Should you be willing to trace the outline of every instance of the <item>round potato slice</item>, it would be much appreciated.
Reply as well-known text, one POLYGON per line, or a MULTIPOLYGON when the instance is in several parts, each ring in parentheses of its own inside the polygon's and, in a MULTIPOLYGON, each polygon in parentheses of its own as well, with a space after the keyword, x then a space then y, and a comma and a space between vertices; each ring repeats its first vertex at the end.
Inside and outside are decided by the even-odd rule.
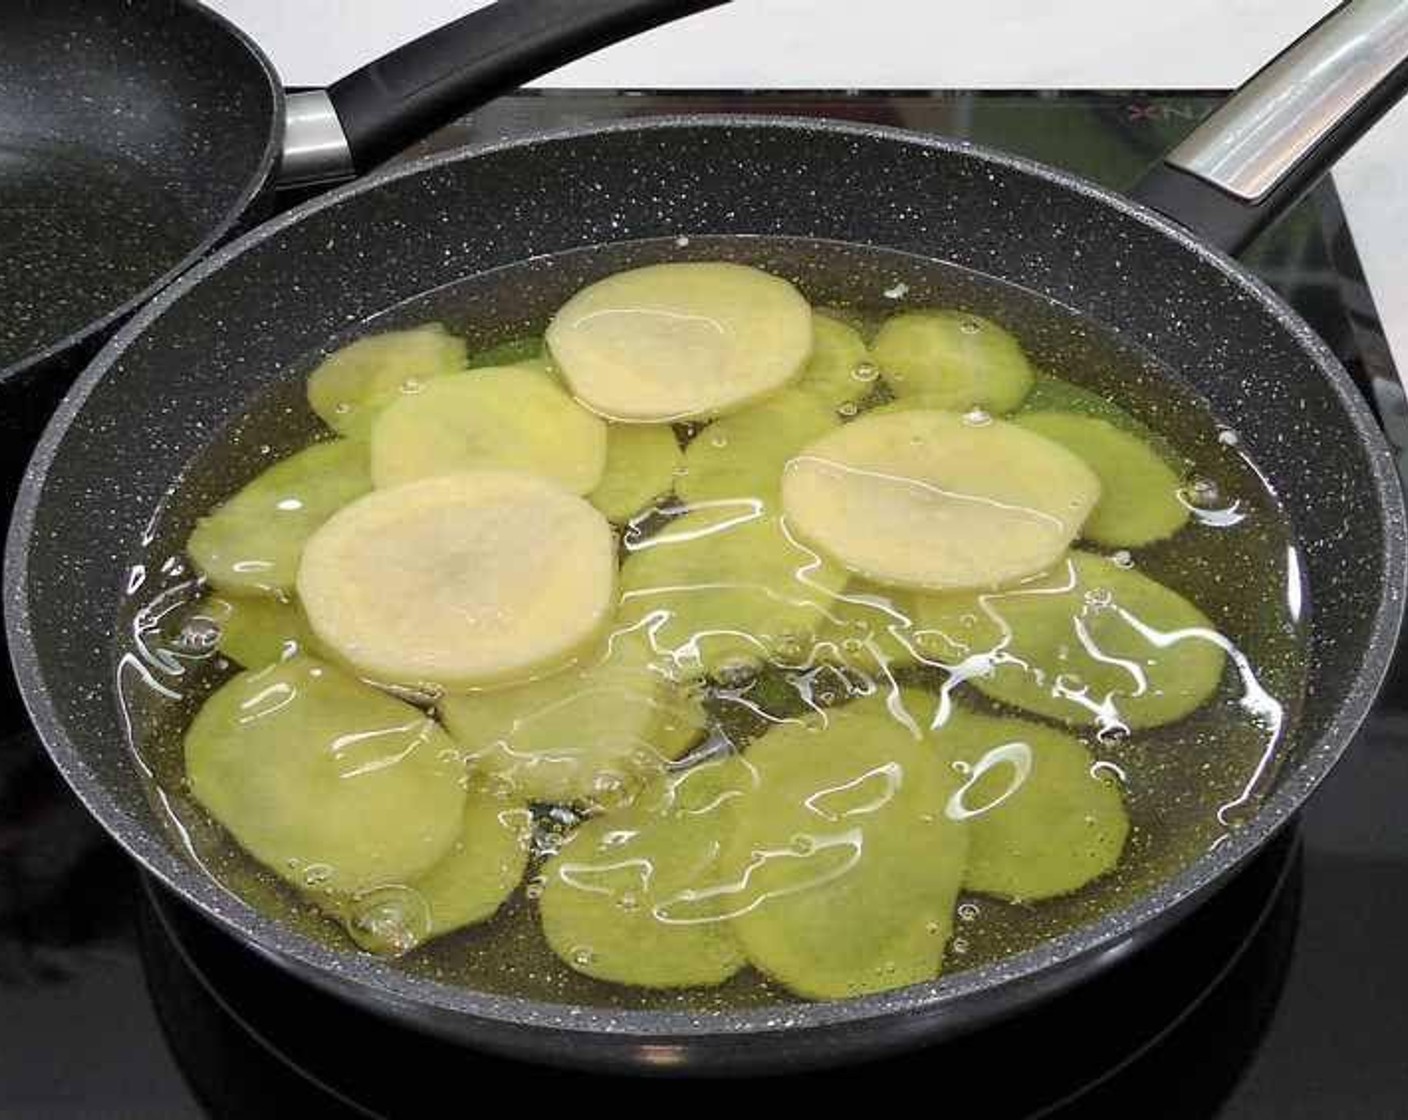
POLYGON ((310 374, 307 385, 308 400, 314 412, 336 431, 347 436, 365 436, 379 412, 404 395, 418 393, 430 380, 465 368, 466 346, 464 340, 448 333, 442 325, 434 323, 412 329, 386 332, 362 338, 334 352, 310 374))
POLYGON ((275 873, 298 886, 349 895, 383 885, 408 882, 431 868, 450 848, 460 830, 465 797, 457 751, 451 739, 426 715, 313 658, 298 656, 263 669, 237 675, 206 699, 185 737, 186 772, 192 794, 249 853, 275 873))
POLYGON ((782 489, 784 513, 795 533, 859 575, 882 584, 932 590, 996 587, 1047 568, 1066 550, 1100 496, 1099 479, 1083 461, 1059 444, 1006 422, 936 411, 914 411, 862 417, 813 443, 788 462, 782 489))
POLYGON ((736 825, 720 861, 721 880, 730 887, 728 898, 715 900, 728 913, 750 962, 800 996, 821 999, 844 998, 930 980, 939 974, 963 874, 968 839, 965 827, 944 812, 961 780, 930 744, 892 717, 881 700, 864 700, 830 712, 823 730, 784 724, 751 743, 744 756, 757 775, 756 789, 736 800, 736 825))
POLYGON ((982 594, 916 595, 912 597, 924 648, 953 651, 944 659, 957 668, 963 679, 994 699, 1062 722, 1134 729, 1158 726, 1184 717, 1205 703, 1216 691, 1225 667, 1224 639, 1196 607, 1172 589, 1093 554, 1074 551, 1048 573, 1004 590, 982 594))
POLYGON ((680 756, 702 736, 706 717, 696 697, 669 677, 653 651, 645 628, 614 632, 596 655, 560 672, 524 684, 445 697, 440 706, 441 720, 480 772, 492 776, 516 798, 533 802, 582 803, 610 809, 635 794, 643 777, 663 771, 666 762, 680 756))
POLYGON ((818 635, 818 656, 827 662, 860 670, 871 676, 915 664, 926 653, 918 647, 913 627, 913 612, 908 592, 880 586, 858 578, 852 578, 827 612, 830 616, 818 635))
POLYGON ((383 412, 371 432, 371 473, 377 488, 393 487, 422 478, 480 469, 519 470, 551 479, 574 493, 587 494, 600 483, 606 463, 607 435, 605 422, 579 407, 546 372, 524 366, 486 368, 432 382, 415 395, 404 397, 383 412))
POLYGON ((1101 482, 1101 497, 1081 530, 1085 539, 1112 547, 1138 547, 1176 534, 1189 519, 1190 511, 1177 495, 1183 481, 1154 449, 1140 439, 1102 419, 1059 412, 1034 412, 1016 417, 1013 422, 1057 442, 1079 456, 1095 471, 1101 482))
POLYGON ((229 597, 210 595, 195 606, 188 617, 188 624, 203 619, 218 628, 217 647, 222 654, 246 669, 257 669, 291 656, 297 652, 317 652, 311 647, 316 643, 301 608, 295 603, 260 597, 229 597))
POLYGON ((454 690, 523 679, 567 662, 600 635, 615 599, 615 539, 605 519, 585 501, 544 479, 516 472, 485 470, 437 477, 373 492, 335 515, 308 542, 298 574, 298 593, 317 639, 367 677, 380 683, 454 690))
POLYGON ((723 262, 666 263, 617 273, 582 289, 557 312, 547 330, 546 342, 573 394, 590 409, 612 420, 673 421, 717 415, 775 390, 800 376, 812 346, 812 314, 807 302, 790 283, 751 267, 723 262))
POLYGON ((872 391, 878 378, 878 370, 868 366, 869 353, 861 334, 851 326, 819 311, 813 318, 813 343, 811 355, 794 388, 815 398, 833 412, 843 405, 855 403, 872 391))
POLYGON ((447 853, 422 875, 409 883, 378 887, 334 904, 356 942, 368 950, 389 955, 400 955, 433 938, 490 919, 521 881, 528 860, 532 830, 532 814, 526 807, 478 792, 466 797, 460 832, 447 853))
POLYGON ((606 457, 603 477, 587 498, 612 522, 623 523, 672 489, 676 472, 682 463, 683 456, 674 432, 668 425, 638 424, 613 424, 608 426, 606 457))
POLYGON ((1116 867, 1129 832, 1129 822, 1117 784, 1093 771, 1094 760, 1086 747, 1069 735, 1029 720, 994 718, 958 710, 936 733, 935 742, 943 756, 968 768, 963 786, 950 798, 948 814, 968 823, 970 841, 963 883, 965 889, 1021 901, 1052 897, 1073 892, 1116 867))
POLYGON ((756 498, 775 511, 778 505, 783 470, 788 460, 805 446, 840 425, 834 410, 810 394, 788 389, 712 423, 692 439, 684 451, 685 472, 676 483, 676 493, 687 502, 696 503, 732 498, 756 498))
POLYGON ((645 621, 656 649, 672 654, 680 671, 716 674, 771 659, 796 665, 809 660, 815 635, 826 620, 830 603, 845 581, 845 574, 810 550, 793 543, 775 517, 749 510, 747 503, 724 503, 720 507, 699 510, 669 523, 656 535, 638 543, 621 568, 622 603, 619 617, 623 624, 645 621))
POLYGON ((944 407, 958 411, 979 407, 995 413, 1008 413, 1017 407, 1032 386, 1034 373, 1017 339, 991 321, 957 309, 902 312, 889 318, 877 333, 871 349, 888 385, 898 397, 922 394, 945 402, 944 407))
POLYGON ((286 598, 293 590, 300 557, 308 537, 337 510, 371 489, 365 444, 354 440, 336 440, 312 445, 265 470, 206 517, 199 519, 188 541, 186 549, 198 571, 217 589, 232 593, 286 598))
POLYGON ((540 908, 544 934, 556 954, 573 969, 599 979, 654 989, 720 985, 742 967, 745 961, 729 923, 711 905, 719 855, 732 824, 732 805, 751 782, 751 772, 734 758, 697 767, 681 775, 664 776, 643 791, 635 806, 587 821, 545 866, 540 908))

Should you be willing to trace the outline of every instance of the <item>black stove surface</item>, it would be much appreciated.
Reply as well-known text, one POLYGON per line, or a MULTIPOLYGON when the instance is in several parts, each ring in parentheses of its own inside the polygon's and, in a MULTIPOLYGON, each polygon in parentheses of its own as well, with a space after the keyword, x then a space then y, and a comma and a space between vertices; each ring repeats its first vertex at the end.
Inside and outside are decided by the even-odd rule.
MULTIPOLYGON (((854 1070, 811 1075, 788 1087, 793 1093, 880 1080, 902 1093, 922 1075, 923 1100, 990 1118, 1028 1116, 1214 1117, 1223 1120, 1408 1117, 1408 830, 1398 809, 1408 785, 1408 658, 1403 657, 1357 744, 1308 807, 1299 828, 1268 849, 1234 884, 1163 941, 1037 1013, 956 1045, 854 1070)), ((406 1035, 284 978, 141 878, 61 785, 15 707, 0 702, 0 1117, 419 1116, 472 1096, 478 1086, 527 1076, 548 1091, 600 1089, 578 1077, 530 1070, 406 1035)), ((507 97, 438 135, 416 152, 545 127, 663 112, 754 112, 845 117, 958 136, 1059 164, 1115 187, 1125 186, 1214 106, 1217 94, 1036 93, 608 93, 563 91, 507 97)), ((1246 260, 1317 328, 1360 382, 1397 446, 1408 448, 1408 409, 1334 189, 1326 184, 1253 248, 1246 260)), ((611 1102, 656 1098, 672 1090, 656 1083, 613 1082, 611 1102)))

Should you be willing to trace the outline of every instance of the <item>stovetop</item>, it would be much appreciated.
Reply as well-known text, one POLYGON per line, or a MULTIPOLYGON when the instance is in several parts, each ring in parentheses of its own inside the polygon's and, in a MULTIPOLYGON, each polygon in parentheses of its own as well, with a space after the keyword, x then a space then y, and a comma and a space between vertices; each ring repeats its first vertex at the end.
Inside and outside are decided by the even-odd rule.
MULTIPOLYGON (((789 1091, 881 1083, 903 1094, 912 1080, 936 1106, 989 1117, 1141 1115, 1229 1120, 1408 1117, 1408 830, 1398 809, 1408 788, 1408 659, 1403 657, 1359 740, 1306 810, 1301 823, 1193 920, 1094 988, 970 1042, 855 1071, 802 1077, 789 1091)), ((403 1116, 474 1103, 477 1086, 533 1077, 533 1102, 607 1089, 614 1103, 665 1093, 640 1083, 591 1084, 583 1079, 531 1071, 405 1035, 292 983, 144 881, 59 782, 15 707, 0 701, 0 1117, 403 1116)), ((554 91, 505 97, 414 149, 419 152, 546 127, 657 113, 746 112, 844 117, 957 136, 1062 165, 1114 187, 1124 187, 1216 104, 1215 93, 644 93, 554 91)), ((1396 446, 1408 449, 1408 407, 1333 187, 1326 184, 1253 248, 1245 259, 1316 327, 1364 388, 1396 446)), ((736 1103, 743 1086, 722 1089, 736 1103)))

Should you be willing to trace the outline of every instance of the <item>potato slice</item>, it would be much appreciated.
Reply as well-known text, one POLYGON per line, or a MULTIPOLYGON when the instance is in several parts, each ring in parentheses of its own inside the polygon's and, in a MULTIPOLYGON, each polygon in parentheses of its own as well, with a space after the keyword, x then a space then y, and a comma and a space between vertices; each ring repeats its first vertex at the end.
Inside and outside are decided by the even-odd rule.
POLYGON ((1052 441, 1003 421, 975 419, 941 411, 914 411, 862 417, 810 445, 788 463, 782 490, 785 516, 797 534, 864 578, 888 585, 935 590, 1000 586, 1050 566, 1067 548, 1099 497, 1099 482, 1093 471, 1074 454, 1052 441))
POLYGON ((677 469, 682 465, 683 455, 673 429, 667 425, 637 424, 611 424, 608 428, 604 474, 596 487, 587 497, 612 522, 623 523, 672 489, 677 469))
POLYGON ((260 597, 228 597, 210 594, 192 609, 187 621, 205 619, 220 629, 217 647, 222 654, 246 669, 257 669, 287 658, 298 652, 316 653, 314 637, 301 608, 295 603, 260 597))
POLYGON ((1137 437, 1101 419, 1058 412, 1034 412, 1015 417, 1013 422, 1063 445, 1084 460, 1100 478, 1101 496, 1081 531, 1083 538, 1112 547, 1138 547, 1176 534, 1190 518, 1189 510, 1177 495, 1183 481, 1154 449, 1137 437))
POLYGON ((486 470, 441 476, 371 493, 334 516, 309 541, 298 573, 298 593, 317 639, 363 674, 379 683, 461 689, 525 678, 566 663, 600 635, 615 599, 615 539, 605 519, 584 500, 541 478, 517 472, 486 470))
POLYGON ((949 814, 968 822, 970 840, 964 888, 1023 902, 1071 893, 1116 867, 1130 828, 1118 785, 1092 771, 1094 760, 1085 746, 1069 735, 1029 720, 992 718, 958 710, 936 733, 936 744, 945 757, 969 767, 963 787, 950 799, 949 814))
POLYGON ((435 937, 491 919, 521 881, 528 860, 532 833, 532 813, 520 804, 481 793, 471 793, 466 797, 460 832, 447 853, 426 872, 408 884, 396 884, 375 888, 347 900, 335 900, 333 906, 359 945, 376 953, 400 955, 435 937))
POLYGON ((865 371, 870 355, 862 336, 851 326, 819 311, 813 317, 813 342, 811 355, 794 388, 815 398, 833 412, 843 405, 855 403, 872 391, 878 379, 878 370, 865 371))
POLYGON ((813 396, 790 388, 712 423, 692 439, 684 451, 684 472, 674 489, 685 502, 696 503, 732 498, 755 498, 776 511, 784 465, 805 446, 840 425, 833 410, 813 396))
POLYGON ((349 439, 315 444, 292 455, 262 472, 209 515, 198 520, 186 546, 194 565, 213 587, 225 592, 285 598, 292 592, 302 551, 309 536, 336 511, 372 489, 365 444, 349 439))
POLYGON ((612 420, 673 421, 717 415, 774 391, 800 376, 812 347, 812 316, 808 303, 790 283, 754 268, 719 261, 654 265, 614 274, 581 290, 556 313, 546 333, 546 343, 574 395, 595 412, 612 420))
POLYGON ((466 346, 464 340, 451 334, 439 323, 367 336, 335 351, 308 376, 307 397, 314 412, 338 433, 348 436, 366 435, 378 413, 403 395, 419 392, 430 380, 465 368, 466 346))
POLYGON ((622 624, 646 620, 655 648, 672 654, 681 672, 718 673, 772 659, 795 665, 806 661, 835 594, 845 582, 845 574, 808 549, 798 546, 786 534, 776 518, 743 504, 726 503, 718 507, 696 511, 669 523, 657 535, 638 543, 622 567, 622 624))
POLYGON ((851 667, 872 676, 915 664, 926 652, 919 648, 913 628, 913 611, 908 592, 878 585, 853 576, 828 611, 830 616, 818 635, 818 653, 821 659, 833 664, 851 667))
POLYGON ((651 648, 648 632, 642 628, 615 632, 594 656, 560 672, 521 685, 445 697, 440 706, 441 720, 481 772, 493 776, 517 798, 525 801, 587 804, 609 809, 634 795, 644 777, 663 771, 666 762, 683 754, 702 736, 706 718, 697 698, 669 677, 651 648))
MULTIPOLYGON (((1017 416, 1045 412, 1077 414, 1103 420, 1150 443, 1157 441, 1158 437, 1137 418, 1109 399, 1085 387, 1038 370, 1031 390, 1023 401, 1017 416)), ((1161 454, 1166 450, 1159 447, 1161 454)))
POLYGON ((887 319, 877 333, 870 350, 889 387, 899 397, 921 394, 945 401, 944 407, 960 411, 976 407, 995 413, 1008 413, 1017 407, 1032 386, 1034 373, 1018 341, 1000 326, 979 316, 957 310, 904 311, 887 319))
POLYGON ((736 827, 725 846, 719 869, 732 894, 726 909, 750 962, 800 996, 819 999, 844 998, 921 982, 937 976, 950 934, 968 846, 967 829, 944 812, 961 779, 929 744, 890 715, 882 700, 864 700, 830 712, 824 730, 784 724, 750 744, 744 757, 757 774, 757 789, 736 800, 736 827))
POLYGON ((726 759, 655 780, 632 807, 587 821, 545 866, 540 908, 544 934, 556 954, 573 969, 599 979, 649 988, 702 987, 723 983, 746 963, 729 923, 711 907, 708 892, 715 886, 718 857, 732 824, 732 805, 751 784, 751 772, 736 759, 726 759))
POLYGON ((275 873, 298 886, 349 895, 387 884, 404 883, 429 870, 447 853, 460 830, 465 797, 457 751, 451 739, 420 710, 384 694, 313 658, 300 655, 257 671, 238 674, 206 699, 184 738, 186 772, 192 794, 249 853, 275 873))
POLYGON ((1002 591, 983 594, 916 595, 912 599, 926 648, 952 648, 950 663, 959 667, 963 678, 994 699, 1062 722, 1135 729, 1157 726, 1185 717, 1211 698, 1220 683, 1226 659, 1213 624, 1183 596, 1136 571, 1124 569, 1095 554, 1074 551, 1048 573, 1002 591))
POLYGON ((602 479, 607 453, 606 424, 577 405, 546 372, 525 366, 484 368, 434 382, 415 395, 404 397, 380 415, 371 433, 371 473, 377 488, 396 486, 422 478, 480 469, 518 470, 548 478, 577 494, 590 493, 602 479))

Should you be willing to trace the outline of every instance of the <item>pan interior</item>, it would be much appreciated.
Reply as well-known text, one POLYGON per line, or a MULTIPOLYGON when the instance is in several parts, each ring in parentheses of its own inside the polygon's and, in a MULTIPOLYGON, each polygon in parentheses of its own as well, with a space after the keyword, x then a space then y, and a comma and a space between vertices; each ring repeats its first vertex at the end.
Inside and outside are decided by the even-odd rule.
MULTIPOLYGON (((180 631, 181 603, 199 593, 180 557, 193 521, 268 463, 309 443, 320 427, 303 400, 303 377, 327 350, 365 332, 440 320, 478 349, 542 330, 553 310, 582 285, 619 270, 661 260, 728 259, 756 265, 793 280, 814 304, 847 308, 872 321, 900 307, 957 306, 994 319, 1014 331, 1037 367, 1115 399, 1189 459, 1188 475, 1213 479, 1221 496, 1218 511, 1238 514, 1222 529, 1215 518, 1197 520, 1171 541, 1135 551, 1137 568, 1192 598, 1244 652, 1261 687, 1279 701, 1280 717, 1271 721, 1246 712, 1244 683, 1230 669, 1219 699, 1187 720, 1122 741, 1090 742, 1096 756, 1121 770, 1136 831, 1116 873, 1069 897, 1030 906, 965 897, 959 931, 945 963, 948 972, 1000 960, 1136 902, 1193 862, 1251 816, 1294 740, 1305 682, 1308 609, 1290 520, 1236 439, 1189 383, 1132 340, 1035 293, 953 265, 902 252, 808 239, 734 236, 657 239, 572 250, 470 276, 364 318, 335 339, 290 363, 192 457, 147 528, 143 547, 129 557, 129 592, 118 620, 112 664, 151 804, 172 838, 229 890, 293 928, 331 946, 348 947, 343 931, 252 861, 188 798, 182 778, 180 732, 203 697, 231 672, 209 658, 194 658, 180 631)), ((599 1007, 719 1010, 772 1004, 789 997, 748 971, 714 991, 665 994, 601 984, 578 975, 556 960, 541 937, 532 902, 521 889, 493 921, 432 942, 399 962, 410 973, 483 991, 599 1007)), ((725 712, 719 724, 737 742, 759 729, 725 712)))
POLYGON ((50 0, 43 4, 8 4, 0 15, 0 246, 0 371, 27 362, 117 312, 227 227, 262 176, 276 104, 264 63, 229 28, 197 6, 145 0, 135 3, 50 0))

